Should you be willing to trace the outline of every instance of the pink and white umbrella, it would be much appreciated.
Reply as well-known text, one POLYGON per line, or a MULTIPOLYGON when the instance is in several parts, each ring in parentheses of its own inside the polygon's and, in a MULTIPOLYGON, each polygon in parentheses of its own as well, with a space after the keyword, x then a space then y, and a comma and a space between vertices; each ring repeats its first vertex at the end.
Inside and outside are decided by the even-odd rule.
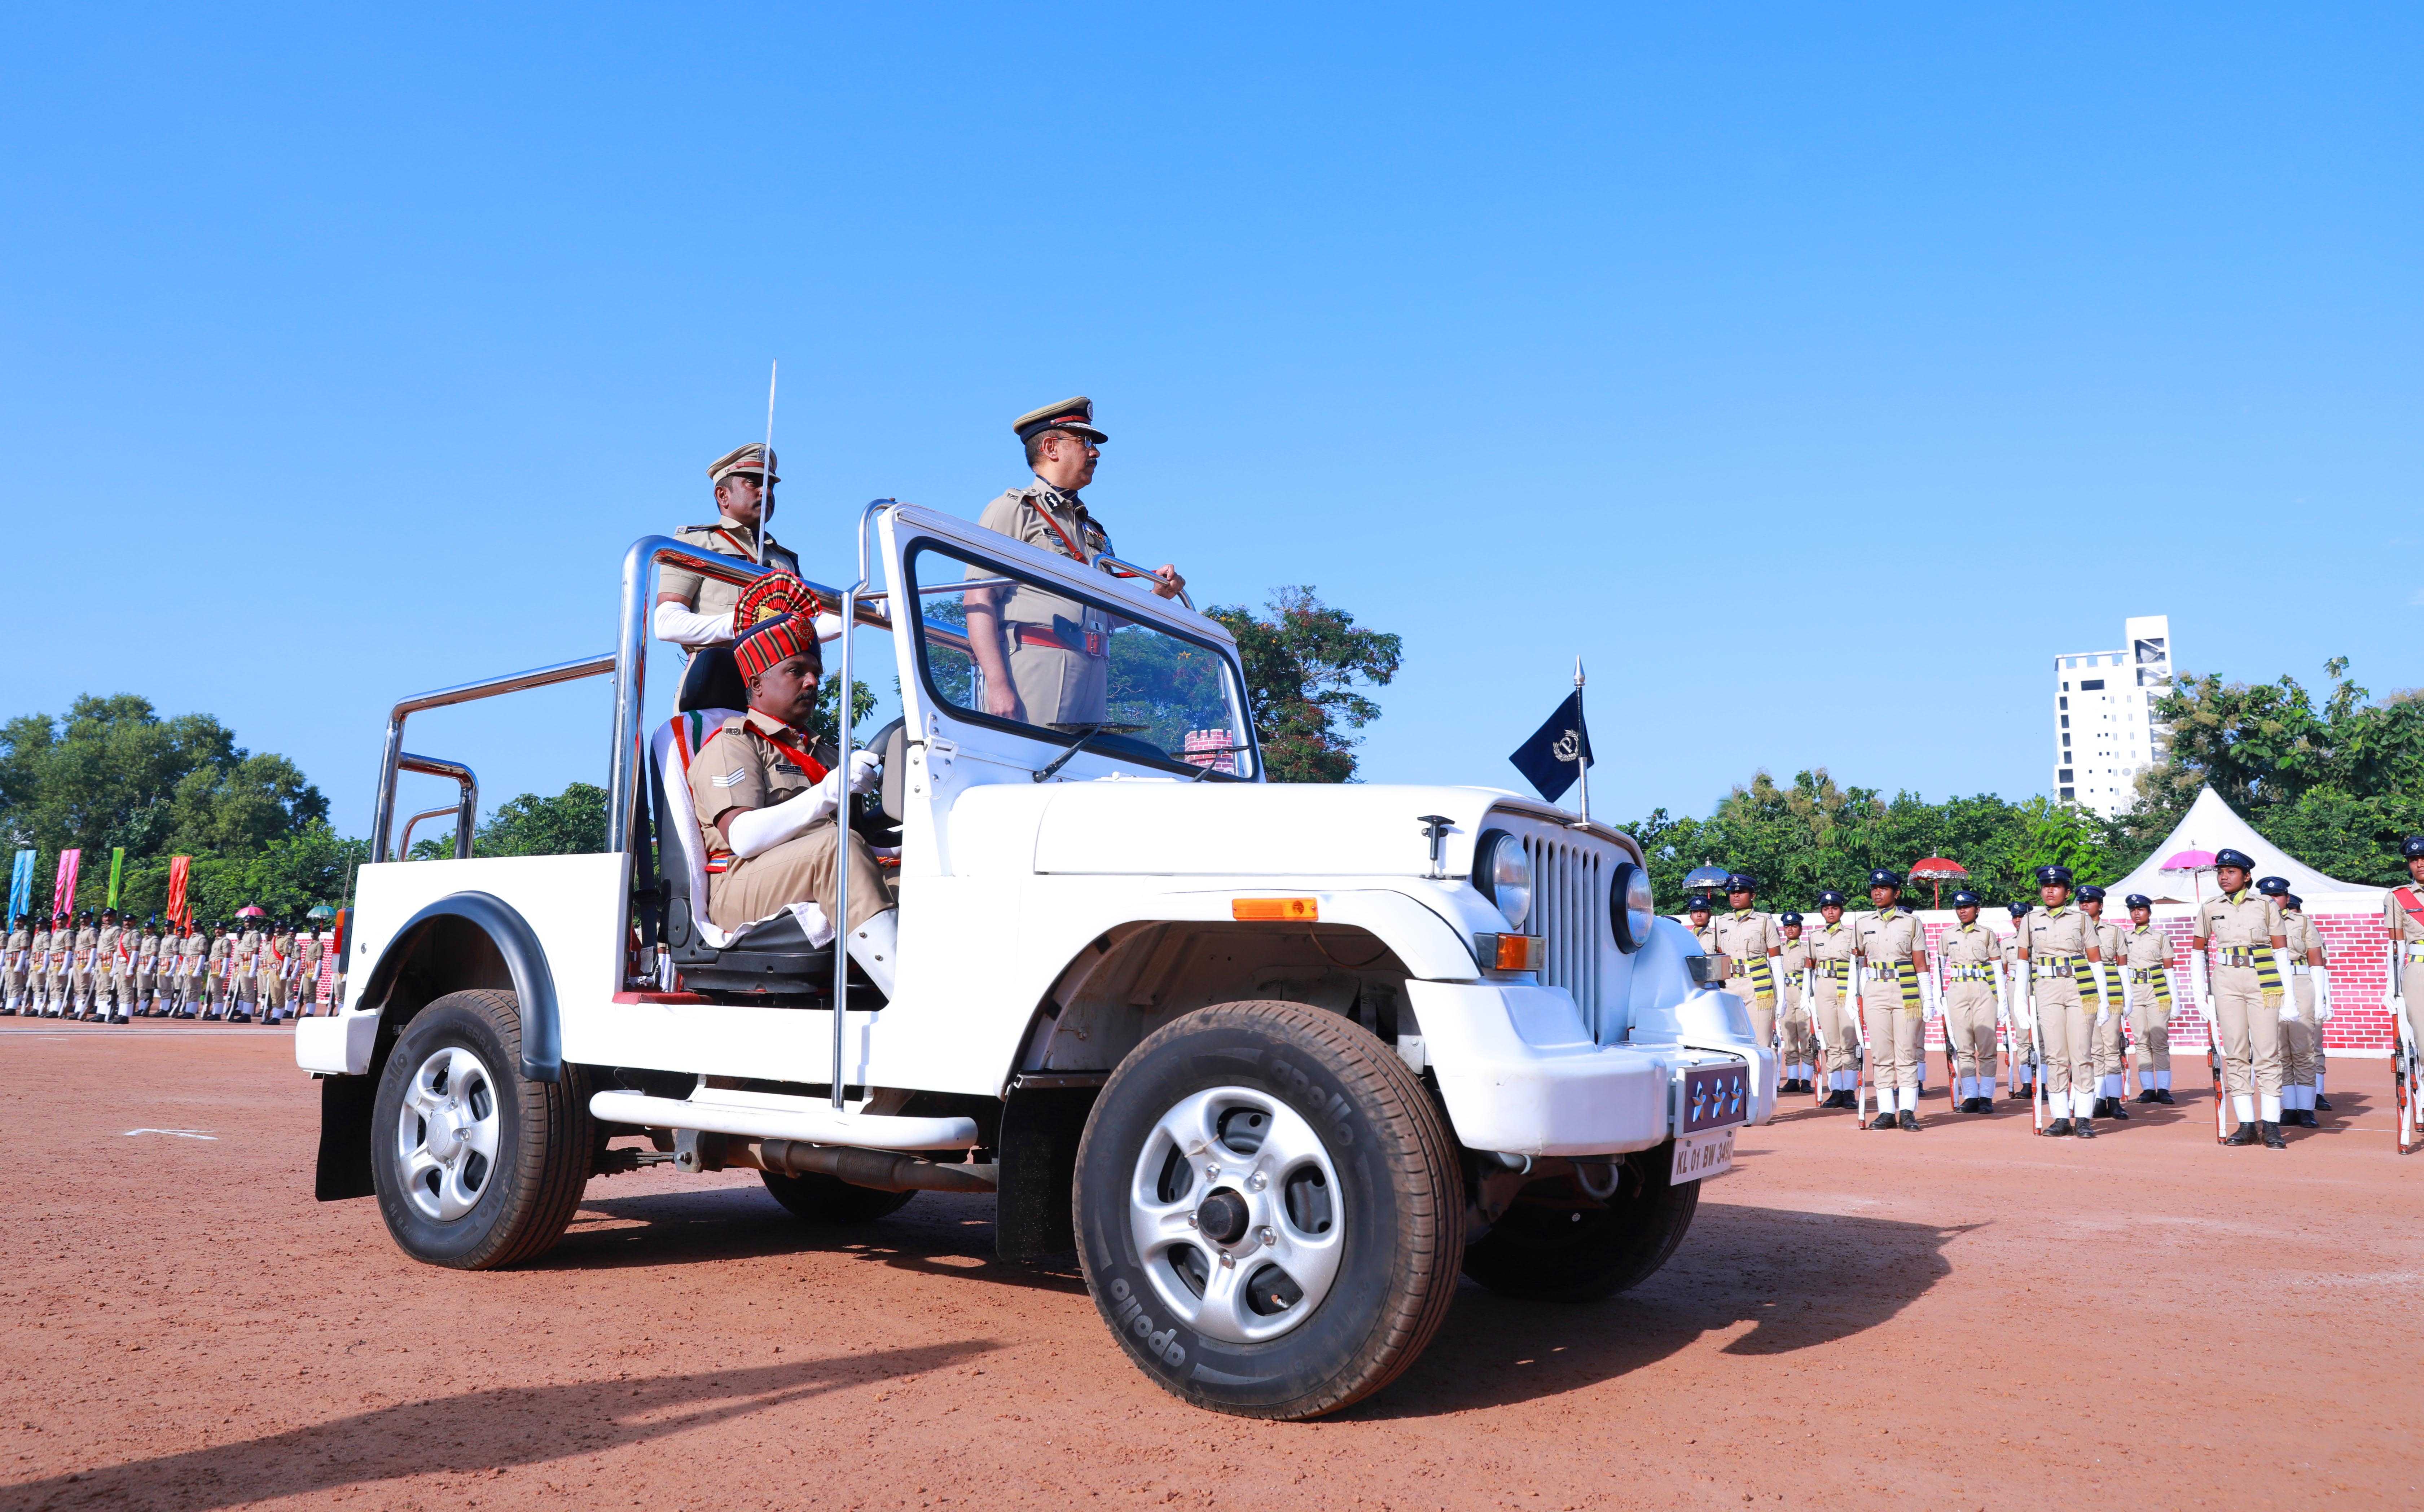
POLYGON ((2177 852, 2162 863, 2161 869, 2167 872, 2187 872, 2192 875, 2193 891, 2197 901, 2201 903, 2201 872, 2213 868, 2216 859, 2215 851, 2193 848, 2177 852))

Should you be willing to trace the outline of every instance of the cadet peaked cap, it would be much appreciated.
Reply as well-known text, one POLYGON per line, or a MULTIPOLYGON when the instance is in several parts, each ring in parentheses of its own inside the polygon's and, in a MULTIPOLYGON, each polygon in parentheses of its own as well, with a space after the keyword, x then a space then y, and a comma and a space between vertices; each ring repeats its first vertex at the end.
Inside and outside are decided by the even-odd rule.
POLYGON ((2017 899, 2007 905, 2007 912, 2017 920, 2032 912, 2033 906, 2029 901, 2017 899))
POLYGON ((1728 875, 1725 882, 1725 889, 1728 894, 1738 892, 1756 892, 1759 884, 1756 879, 1747 873, 1734 872, 1728 875))
POLYGON ((1876 868, 1868 873, 1868 886, 1873 890, 1878 887, 1890 887, 1898 889, 1903 885, 1903 879, 1899 873, 1888 868, 1876 868))
POLYGON ((2416 836, 2404 838, 2400 848, 2402 858, 2411 860, 2424 856, 2424 836, 2416 836))
POLYGON ((1846 900, 1846 897, 1842 892, 1833 889, 1824 889, 1819 895, 1820 906, 1842 906, 1846 900))
POLYGON ((2129 909, 2152 908, 2152 901, 2146 895, 2134 893, 2126 897, 2125 903, 2129 909))
MULTIPOLYGON (((733 473, 747 473, 762 477, 766 471, 764 460, 768 451, 761 443, 749 443, 726 454, 709 465, 708 471, 711 483, 720 483, 733 473)), ((779 483, 779 473, 771 481, 779 483)))
POLYGON ((2292 893, 2285 895, 2283 901, 2291 909, 2299 909, 2303 907, 2303 900, 2299 896, 2292 893))
POLYGON ((2215 854, 2215 868, 2234 867, 2252 873, 2256 864, 2252 857, 2238 850, 2225 848, 2215 854))
POLYGON ((1981 898, 1974 892, 1967 889, 1957 890, 1951 900, 1956 909, 1964 907, 1978 907, 1981 903, 1981 898))
POLYGON ((1091 398, 1080 395, 1026 413, 1013 422, 1013 430, 1022 443, 1042 431, 1055 429, 1070 431, 1100 442, 1108 440, 1107 434, 1094 425, 1091 398))
POLYGON ((1779 915, 1779 921, 1782 926, 1789 927, 1799 927, 1803 922, 1803 915, 1797 912, 1792 911, 1786 911, 1779 915))
POLYGON ((1701 896, 1694 896, 1687 899, 1685 913, 1713 913, 1710 899, 1701 896))
POLYGON ((2067 886, 2073 883, 2073 874, 2069 867, 2059 865, 2046 865, 2036 868, 2033 874, 2035 882, 2041 886, 2057 884, 2067 886))
POLYGON ((2279 897, 2287 895, 2290 889, 2290 884, 2288 879, 2278 876, 2268 876, 2258 880, 2256 884, 2257 892, 2270 896, 2279 897))

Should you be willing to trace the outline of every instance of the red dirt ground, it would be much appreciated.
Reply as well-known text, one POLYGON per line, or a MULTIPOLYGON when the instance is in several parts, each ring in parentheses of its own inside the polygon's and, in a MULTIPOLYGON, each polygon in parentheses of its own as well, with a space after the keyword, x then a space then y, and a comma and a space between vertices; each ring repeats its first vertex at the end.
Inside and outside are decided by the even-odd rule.
POLYGON ((2217 1149, 2205 1090, 2087 1145, 2031 1139, 2026 1110, 1955 1120, 1933 1092, 1926 1133, 1867 1133, 1802 1106, 1747 1135, 1669 1267, 1631 1295, 1586 1308, 1507 1303, 1468 1285, 1427 1357, 1379 1397, 1339 1418, 1300 1426, 1236 1421, 1185 1409, 1129 1368, 1071 1273, 994 1263, 989 1200, 924 1197, 849 1244, 820 1249, 742 1172, 696 1179, 655 1171, 598 1180, 566 1241, 533 1269, 472 1275, 413 1265, 391 1245, 372 1202, 312 1202, 317 1099, 280 1030, 181 1025, 70 1027, 1 1021, 0 1393, 10 1406, 0 1507, 1083 1506, 1690 1507, 2413 1507, 2424 1502, 2416 1404, 2424 1165, 2392 1154, 2384 1062, 2337 1062, 2327 1125, 2277 1153, 2217 1149))

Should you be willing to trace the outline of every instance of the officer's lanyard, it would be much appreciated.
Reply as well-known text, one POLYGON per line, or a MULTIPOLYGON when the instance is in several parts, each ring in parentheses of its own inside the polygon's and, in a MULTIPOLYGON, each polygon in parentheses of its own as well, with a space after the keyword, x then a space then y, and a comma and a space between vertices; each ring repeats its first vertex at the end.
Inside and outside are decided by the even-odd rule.
POLYGON ((793 760, 805 772, 810 783, 821 782, 827 774, 828 770, 811 756, 788 742, 753 725, 747 726, 751 732, 793 760))
POLYGON ((719 524, 710 528, 732 545, 736 555, 755 561, 757 560, 757 551, 755 548, 745 545, 727 529, 719 524))
POLYGON ((1084 565, 1092 565, 1086 555, 1067 530, 1060 525, 1048 507, 1030 496, 1029 502, 1063 544, 1072 558, 1084 565))

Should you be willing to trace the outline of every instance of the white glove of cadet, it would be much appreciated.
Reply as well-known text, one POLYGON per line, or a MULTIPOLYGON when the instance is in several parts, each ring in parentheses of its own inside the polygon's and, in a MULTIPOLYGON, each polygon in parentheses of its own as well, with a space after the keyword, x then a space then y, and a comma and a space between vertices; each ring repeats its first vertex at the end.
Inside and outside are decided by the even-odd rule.
POLYGON ((2319 1024, 2328 1022, 2332 1016, 2330 976, 2328 967, 2317 966, 2313 971, 2316 998, 2316 1017, 2319 1024))
POLYGON ((675 602, 660 602, 653 612, 652 629, 657 637, 669 643, 694 648, 729 642, 732 637, 730 617, 712 615, 693 612, 675 602))
POLYGON ((2292 1024, 2298 1021, 2299 1013, 2292 997, 2285 996, 2282 1005, 2278 1011, 2277 1017, 2281 1024, 2292 1024))
POLYGON ((744 859, 757 856, 804 833, 835 814, 842 789, 841 772, 830 772, 815 786, 779 804, 734 816, 725 829, 735 854, 744 859))

